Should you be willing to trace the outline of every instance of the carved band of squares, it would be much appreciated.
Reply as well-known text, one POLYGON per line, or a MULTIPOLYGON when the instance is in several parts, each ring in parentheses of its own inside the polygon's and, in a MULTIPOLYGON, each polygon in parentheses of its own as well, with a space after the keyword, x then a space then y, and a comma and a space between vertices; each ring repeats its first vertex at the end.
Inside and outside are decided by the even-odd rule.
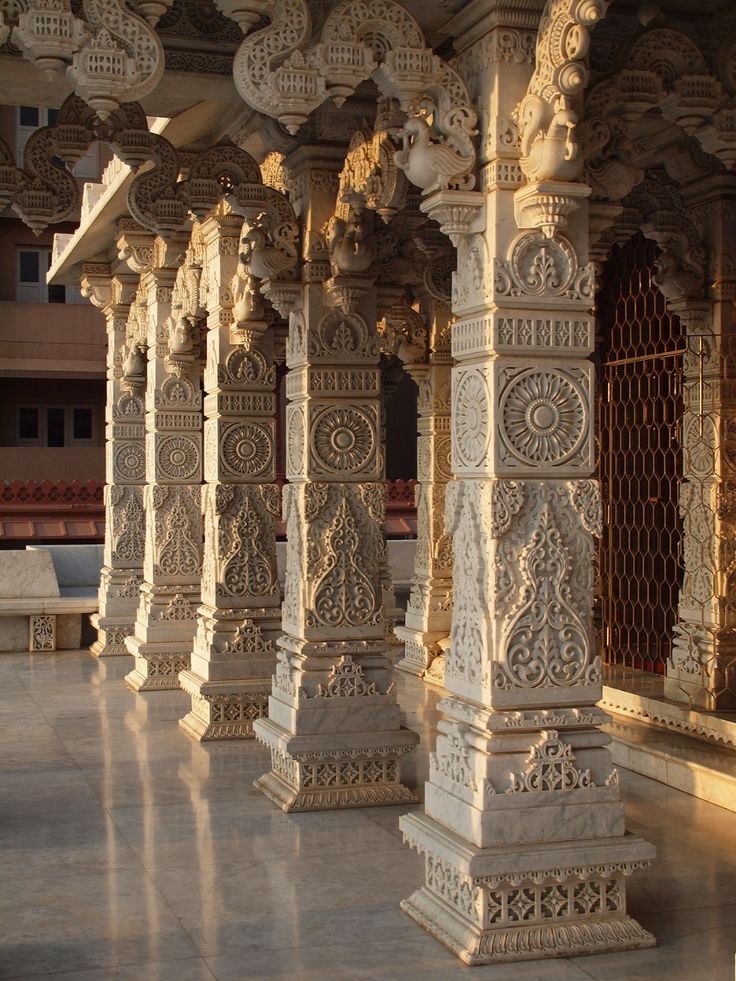
POLYGON ((272 462, 273 454, 271 434, 266 427, 255 423, 245 423, 230 426, 225 429, 220 439, 220 452, 223 463, 230 472, 239 476, 252 477, 261 474, 268 469, 272 462))
POLYGON ((116 477, 121 480, 142 480, 145 475, 145 449, 140 443, 124 443, 115 448, 114 455, 114 466, 116 477))
POLYGON ((527 369, 513 378, 502 393, 500 401, 500 438, 509 455, 529 466, 559 465, 570 459, 580 448, 587 435, 587 420, 586 401, 582 390, 572 377, 555 369, 527 369))
POLYGON ((322 410, 314 421, 311 435, 312 453, 316 464, 327 471, 354 473, 361 471, 372 463, 376 445, 374 423, 365 411, 349 406, 337 406, 322 410))
POLYGON ((456 386, 453 411, 453 431, 454 439, 453 450, 456 456, 455 465, 466 467, 479 466, 484 460, 489 442, 489 408, 490 398, 487 382, 483 374, 478 371, 471 370, 461 376, 456 386))
POLYGON ((189 437, 181 435, 172 435, 162 439, 157 449, 157 459, 158 469, 161 475, 170 479, 180 481, 185 481, 191 478, 196 474, 199 467, 199 448, 196 441, 189 437))

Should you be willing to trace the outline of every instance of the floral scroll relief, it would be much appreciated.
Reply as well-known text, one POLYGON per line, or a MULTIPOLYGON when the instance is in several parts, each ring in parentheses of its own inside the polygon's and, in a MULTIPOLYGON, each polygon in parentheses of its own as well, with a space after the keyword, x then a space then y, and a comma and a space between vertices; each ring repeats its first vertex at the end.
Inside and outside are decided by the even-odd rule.
POLYGON ((584 524, 584 515, 572 501, 578 482, 542 485, 527 488, 528 503, 501 540, 496 555, 496 580, 495 597, 496 615, 502 618, 501 648, 504 652, 504 660, 493 662, 493 686, 501 690, 598 683, 600 676, 599 659, 592 656, 589 622, 591 601, 592 539, 584 524))
POLYGON ((349 655, 345 655, 332 667, 326 684, 320 684, 315 697, 356 697, 377 695, 381 694, 374 682, 369 682, 365 677, 363 667, 349 655))
POLYGON ((496 295, 510 298, 549 297, 577 300, 592 300, 594 295, 594 276, 592 263, 581 267, 574 248, 566 238, 559 234, 553 239, 546 238, 541 231, 531 231, 520 234, 510 246, 507 259, 495 258, 494 275, 494 291, 496 295))
POLYGON ((527 762, 527 767, 522 774, 511 773, 511 786, 506 793, 532 793, 561 791, 594 787, 589 770, 581 770, 576 767, 576 759, 571 746, 560 739, 557 730, 545 730, 540 733, 541 741, 532 747, 527 762))
POLYGON ((143 560, 144 552, 146 517, 142 502, 141 488, 117 485, 113 488, 118 492, 116 501, 111 493, 110 505, 112 509, 112 553, 115 559, 125 565, 135 565, 143 560))
MULTIPOLYGON (((154 513, 153 520, 146 523, 161 544, 154 545, 157 556, 156 569, 157 574, 190 576, 199 574, 201 566, 201 530, 200 523, 201 517, 188 488, 165 487, 161 488, 154 485, 150 488, 154 493, 154 513), (168 491, 169 493, 156 495, 156 491, 168 491)), ((199 487, 192 488, 199 496, 199 487)))
POLYGON ((232 514, 220 516, 219 533, 219 550, 223 557, 223 567, 217 587, 218 594, 225 596, 272 596, 278 593, 279 587, 273 548, 267 547, 270 540, 273 544, 273 519, 263 504, 259 487, 238 486, 231 508, 232 514))
POLYGON ((456 723, 448 723, 438 737, 438 751, 430 754, 430 769, 435 770, 443 774, 455 783, 474 792, 478 789, 469 758, 469 747, 464 737, 464 729, 456 723))
POLYGON ((380 606, 375 585, 363 570, 360 555, 362 545, 359 523, 349 501, 347 492, 343 492, 334 516, 325 534, 323 568, 314 592, 313 613, 311 617, 324 626, 359 625, 374 623, 380 606))
POLYGON ((471 686, 478 685, 482 679, 482 667, 488 640, 488 623, 485 611, 487 607, 484 585, 488 572, 481 547, 482 531, 481 513, 485 504, 484 495, 488 482, 466 481, 449 484, 446 495, 446 528, 454 543, 454 600, 451 645, 446 657, 445 676, 447 680, 454 679, 471 686))
POLYGON ((56 615, 51 614, 49 615, 35 615, 29 617, 29 634, 30 638, 29 651, 54 651, 56 648, 56 615))

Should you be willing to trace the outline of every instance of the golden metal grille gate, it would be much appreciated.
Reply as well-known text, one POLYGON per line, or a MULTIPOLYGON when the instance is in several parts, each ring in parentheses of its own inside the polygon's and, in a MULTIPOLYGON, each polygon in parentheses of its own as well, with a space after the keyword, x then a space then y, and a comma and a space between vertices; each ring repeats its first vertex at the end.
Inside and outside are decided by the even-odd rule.
POLYGON ((598 465, 603 497, 603 534, 599 551, 599 620, 603 663, 664 674, 671 651, 683 573, 681 557, 682 522, 677 505, 683 466, 680 433, 682 414, 682 361, 684 342, 678 318, 667 313, 664 299, 654 283, 656 246, 638 234, 622 247, 616 247, 604 268, 597 306, 602 337, 598 375, 598 465))

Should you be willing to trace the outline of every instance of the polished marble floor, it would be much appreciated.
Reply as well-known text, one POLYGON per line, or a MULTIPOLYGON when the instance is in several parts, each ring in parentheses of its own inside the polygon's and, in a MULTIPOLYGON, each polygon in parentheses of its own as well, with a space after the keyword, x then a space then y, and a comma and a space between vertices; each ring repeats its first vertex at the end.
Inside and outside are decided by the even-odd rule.
MULTIPOLYGON (((175 725, 189 704, 180 691, 133 695, 122 682, 128 658, 99 661, 84 651, 48 655, 0 654, 0 978, 52 978, 62 981, 219 981, 362 979, 581 981, 586 978, 627 981, 733 981, 736 944, 736 815, 638 775, 621 773, 630 829, 655 841, 660 857, 654 868, 630 881, 630 912, 661 939, 659 948, 642 952, 469 969, 399 911, 398 902, 422 882, 422 860, 402 844, 397 822, 402 808, 284 815, 252 788, 252 780, 266 769, 266 752, 254 743, 196 745, 175 725)), ((416 776, 424 780, 437 694, 414 679, 402 680, 401 698, 409 724, 422 733, 416 776)))

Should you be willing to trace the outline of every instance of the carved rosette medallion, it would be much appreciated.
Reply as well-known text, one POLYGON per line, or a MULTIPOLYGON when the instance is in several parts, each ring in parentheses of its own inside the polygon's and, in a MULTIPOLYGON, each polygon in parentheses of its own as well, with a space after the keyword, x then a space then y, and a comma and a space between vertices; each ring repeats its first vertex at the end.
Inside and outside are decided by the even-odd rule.
POLYGON ((420 481, 430 481, 432 474, 432 451, 430 441, 428 437, 423 436, 418 438, 417 451, 417 476, 420 481))
POLYGON ((500 401, 500 437, 507 454, 527 466, 558 466, 569 460, 581 448, 588 432, 585 396, 579 385, 569 374, 552 368, 542 369, 532 368, 515 375, 502 393, 500 401))
POLYGON ((287 461, 288 477, 294 477, 300 475, 304 470, 305 432, 304 417, 300 408, 289 406, 287 410, 287 461))
POLYGON ((489 440, 489 410, 490 396, 487 382, 483 374, 476 370, 469 370, 458 380, 455 391, 452 421, 453 427, 453 452, 455 465, 469 468, 478 467, 484 462, 489 440))
POLYGON ((173 481, 186 482, 193 478, 197 473, 200 463, 199 449, 194 439, 183 435, 171 435, 163 438, 158 445, 156 456, 157 464, 160 475, 173 481))
POLYGON ((447 437, 436 439, 435 452, 435 460, 437 473, 437 477, 441 480, 446 481, 452 479, 451 450, 451 440, 447 437))
POLYGON ((273 451, 271 435, 267 427, 256 423, 238 423, 225 428, 220 439, 220 452, 223 463, 232 474, 243 477, 254 477, 267 471, 273 460, 273 451))
POLYGON ((114 457, 114 463, 115 479, 122 481, 135 481, 142 480, 145 476, 145 451, 142 443, 122 443, 115 448, 114 457))
POLYGON ((353 406, 336 406, 320 410, 313 421, 311 439, 311 450, 315 465, 323 472, 353 474, 362 472, 371 467, 375 457, 376 446, 374 422, 365 411, 353 406))

